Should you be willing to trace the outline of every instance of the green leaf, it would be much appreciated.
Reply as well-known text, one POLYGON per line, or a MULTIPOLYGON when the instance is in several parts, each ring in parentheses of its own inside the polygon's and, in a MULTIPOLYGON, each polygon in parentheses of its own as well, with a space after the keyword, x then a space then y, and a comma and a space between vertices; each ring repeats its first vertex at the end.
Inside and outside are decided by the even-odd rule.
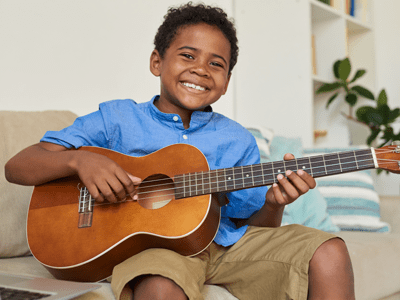
POLYGON ((356 103, 358 98, 356 94, 350 93, 346 95, 345 100, 350 106, 354 106, 356 103))
POLYGON ((375 108, 368 106, 364 106, 357 109, 356 114, 357 119, 362 122, 368 125, 368 126, 375 125, 373 126, 378 127, 383 123, 383 119, 380 113, 375 108))
POLYGON ((350 74, 351 70, 351 66, 350 62, 348 58, 347 58, 343 60, 339 63, 338 70, 339 78, 345 82, 350 74))
POLYGON ((400 115, 400 108, 396 108, 390 112, 389 117, 388 123, 391 123, 395 121, 400 115))
POLYGON ((363 87, 359 86, 355 86, 350 89, 350 90, 354 91, 359 94, 359 95, 368 99, 373 100, 375 99, 373 94, 367 89, 363 87))
POLYGON ((341 62, 341 60, 337 60, 334 64, 333 66, 333 70, 334 74, 337 79, 340 79, 339 70, 339 66, 341 62))
POLYGON ((335 99, 338 95, 340 93, 336 93, 332 96, 331 96, 326 105, 326 108, 330 107, 329 106, 335 99))
POLYGON ((377 101, 377 103, 378 107, 383 105, 387 105, 387 95, 385 89, 382 89, 382 90, 379 95, 377 101))
POLYGON ((316 92, 316 94, 318 94, 333 91, 341 87, 343 85, 339 82, 336 82, 332 83, 327 83, 322 85, 316 92))
POLYGON ((362 77, 366 72, 366 70, 360 69, 362 70, 358 70, 353 78, 350 82, 351 83, 355 82, 358 78, 362 77))
POLYGON ((379 114, 382 121, 380 124, 388 124, 388 122, 390 118, 390 113, 391 111, 388 105, 385 104, 385 105, 378 106, 376 109, 377 113, 379 114))

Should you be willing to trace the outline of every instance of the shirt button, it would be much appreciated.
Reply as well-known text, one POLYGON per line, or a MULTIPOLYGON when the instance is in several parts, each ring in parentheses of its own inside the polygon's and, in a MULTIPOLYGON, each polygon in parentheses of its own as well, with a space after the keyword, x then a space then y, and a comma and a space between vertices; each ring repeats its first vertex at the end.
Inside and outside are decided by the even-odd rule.
POLYGON ((188 136, 187 135, 183 135, 183 139, 186 139, 184 140, 188 139, 188 136))
POLYGON ((173 119, 174 121, 178 121, 179 117, 178 119, 178 116, 174 116, 173 119))

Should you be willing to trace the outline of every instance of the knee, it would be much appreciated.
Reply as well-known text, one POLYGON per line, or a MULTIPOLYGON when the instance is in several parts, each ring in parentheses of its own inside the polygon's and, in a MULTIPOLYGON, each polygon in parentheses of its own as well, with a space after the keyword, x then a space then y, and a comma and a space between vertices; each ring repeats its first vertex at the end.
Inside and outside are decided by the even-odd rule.
POLYGON ((185 299, 186 300, 187 298, 183 290, 172 280, 162 276, 156 275, 147 275, 139 277, 130 283, 131 288, 133 291, 133 296, 134 300, 141 299, 152 299, 156 300, 177 299, 185 299))
POLYGON ((348 279, 353 277, 353 272, 350 258, 347 247, 344 241, 338 238, 334 238, 323 243, 315 252, 310 262, 310 272, 316 271, 321 274, 325 274, 327 276, 331 276, 339 273, 343 275, 347 274, 348 279))

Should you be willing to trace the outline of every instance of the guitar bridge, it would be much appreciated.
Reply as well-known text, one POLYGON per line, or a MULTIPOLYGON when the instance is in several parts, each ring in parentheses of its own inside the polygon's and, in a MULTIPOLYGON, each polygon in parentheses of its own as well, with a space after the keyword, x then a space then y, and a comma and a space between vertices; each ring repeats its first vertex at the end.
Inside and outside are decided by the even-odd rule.
POLYGON ((84 188, 80 188, 79 205, 79 213, 78 228, 83 228, 90 227, 92 226, 93 212, 94 200, 91 196, 86 187, 82 187, 84 188))

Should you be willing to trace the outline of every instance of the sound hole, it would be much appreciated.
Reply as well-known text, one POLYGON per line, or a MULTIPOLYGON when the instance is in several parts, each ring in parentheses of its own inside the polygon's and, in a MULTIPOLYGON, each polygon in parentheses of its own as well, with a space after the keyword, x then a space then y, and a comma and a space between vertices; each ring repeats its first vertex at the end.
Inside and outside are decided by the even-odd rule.
POLYGON ((173 180, 169 177, 163 174, 156 174, 150 176, 143 180, 139 187, 138 191, 139 197, 138 203, 143 207, 147 209, 158 209, 168 204, 172 200, 174 199, 174 184, 173 180))

